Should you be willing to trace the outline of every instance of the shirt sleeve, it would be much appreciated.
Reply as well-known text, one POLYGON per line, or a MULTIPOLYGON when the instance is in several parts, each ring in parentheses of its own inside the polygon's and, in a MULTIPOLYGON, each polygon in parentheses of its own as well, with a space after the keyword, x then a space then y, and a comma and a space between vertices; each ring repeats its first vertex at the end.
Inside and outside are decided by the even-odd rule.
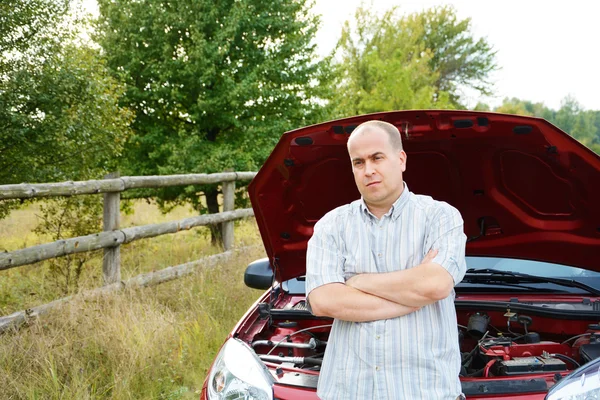
POLYGON ((313 235, 308 242, 306 262, 306 292, 307 298, 311 291, 320 286, 331 283, 345 283, 343 272, 344 258, 340 250, 335 229, 335 219, 330 216, 325 216, 315 225, 313 235))
POLYGON ((463 229, 464 224, 461 216, 458 210, 446 203, 444 203, 436 213, 430 225, 430 230, 428 240, 425 247, 425 252, 434 249, 438 251, 437 256, 431 261, 440 265, 448 271, 452 277, 456 286, 463 278, 466 272, 465 248, 466 246, 466 236, 463 229))

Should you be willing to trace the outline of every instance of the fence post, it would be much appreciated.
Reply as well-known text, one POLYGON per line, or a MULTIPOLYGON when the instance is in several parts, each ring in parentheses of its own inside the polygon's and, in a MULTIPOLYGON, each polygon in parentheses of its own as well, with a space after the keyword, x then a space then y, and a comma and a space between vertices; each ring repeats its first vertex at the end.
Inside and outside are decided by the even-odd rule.
MULTIPOLYGON (((104 193, 103 222, 103 231, 109 231, 119 229, 120 225, 120 192, 104 193)), ((111 284, 121 280, 120 265, 120 246, 118 245, 114 247, 104 249, 103 264, 103 280, 105 285, 111 284)), ((120 172, 114 172, 105 176, 105 179, 112 179, 120 177, 120 172)))
MULTIPOLYGON (((235 180, 230 182, 222 182, 223 202, 223 211, 234 211, 235 193, 235 180)), ((229 250, 233 247, 234 241, 234 221, 222 222, 223 244, 225 251, 229 250)))

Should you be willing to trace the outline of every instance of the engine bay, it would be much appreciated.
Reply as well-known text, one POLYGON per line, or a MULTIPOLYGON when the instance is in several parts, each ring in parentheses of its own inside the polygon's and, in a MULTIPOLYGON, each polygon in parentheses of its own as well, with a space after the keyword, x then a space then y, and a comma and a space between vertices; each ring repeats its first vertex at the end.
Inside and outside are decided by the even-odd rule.
MULTIPOLYGON (((564 317, 558 318, 550 313, 553 308, 541 307, 539 312, 526 313, 510 309, 508 302, 495 308, 485 307, 485 311, 478 310, 463 302, 457 308, 457 326, 462 364, 460 376, 461 381, 520 377, 524 379, 545 377, 547 381, 556 382, 576 368, 600 356, 600 325, 596 320, 578 317, 571 321, 564 317)), ((270 304, 259 303, 257 318, 249 321, 244 334, 239 331, 238 338, 246 342, 273 373, 281 375, 289 371, 318 376, 327 344, 332 323, 331 319, 313 316, 307 309, 304 298, 291 296, 284 301, 270 304)))

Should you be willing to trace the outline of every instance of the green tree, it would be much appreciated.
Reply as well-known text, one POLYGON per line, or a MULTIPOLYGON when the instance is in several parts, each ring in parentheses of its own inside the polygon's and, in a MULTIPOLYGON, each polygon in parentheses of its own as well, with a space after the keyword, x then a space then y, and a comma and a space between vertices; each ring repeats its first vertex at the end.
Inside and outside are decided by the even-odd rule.
POLYGON ((486 103, 482 102, 478 102, 474 108, 473 109, 473 110, 478 111, 490 111, 491 109, 491 107, 486 103))
POLYGON ((0 79, 6 80, 13 69, 18 68, 18 62, 27 57, 34 58, 48 52, 54 52, 60 44, 61 35, 56 35, 56 28, 60 23, 69 10, 70 0, 3 0, 0 4, 0 79))
MULTIPOLYGON (((594 126, 596 129, 596 136, 593 141, 594 143, 595 144, 600 146, 600 111, 598 110, 594 110, 596 111, 591 111, 589 112, 593 114, 594 126)), ((600 153, 600 149, 596 151, 599 155, 600 153)))
POLYGON ((496 112, 510 114, 526 115, 540 117, 552 122, 555 117, 555 112, 547 107, 542 103, 533 103, 533 102, 516 98, 505 98, 502 104, 494 110, 496 112))
MULTIPOLYGON (((0 184, 49 181, 98 177, 114 167, 115 159, 121 152, 128 130, 131 114, 118 106, 118 98, 122 89, 108 73, 96 50, 81 44, 77 39, 81 21, 69 14, 70 2, 66 0, 8 0, 0 4, 0 184)), ((16 202, 0 202, 0 219, 16 202)))
POLYGON ((484 39, 474 40, 471 33, 469 19, 458 21, 452 7, 439 7, 406 16, 399 15, 398 8, 391 8, 380 17, 362 7, 357 10, 353 24, 347 20, 336 52, 339 94, 334 102, 335 116, 350 115, 397 109, 426 108, 462 108, 460 101, 460 89, 470 87, 483 94, 490 94, 489 73, 495 68, 493 51, 484 39))
POLYGON ((127 134, 128 114, 117 106, 117 98, 120 91, 114 80, 107 75, 94 50, 72 46, 61 49, 60 54, 52 54, 40 65, 33 63, 23 63, 2 85, 0 91, 0 119, 2 126, 0 133, 0 183, 41 182, 52 180, 83 179, 99 176, 114 166, 114 158, 120 154, 127 134))
MULTIPOLYGON (((284 131, 321 120, 324 114, 319 98, 323 97, 323 80, 327 78, 327 62, 316 61, 314 39, 318 20, 310 14, 305 0, 287 0, 267 2, 257 0, 193 1, 175 0, 165 1, 143 0, 137 1, 99 0, 98 38, 113 74, 128 85, 121 103, 135 111, 134 134, 127 145, 124 172, 135 174, 153 174, 219 172, 229 168, 237 170, 256 170, 264 161, 284 131)), ((207 212, 206 207, 199 201, 198 190, 204 190, 209 213, 218 212, 217 191, 214 187, 165 189, 159 195, 162 201, 191 201, 198 211, 207 212)))
POLYGON ((471 88, 483 95, 488 95, 492 93, 492 84, 489 78, 490 73, 496 69, 495 58, 496 53, 488 42, 482 38, 475 40, 471 31, 471 19, 458 20, 456 12, 452 6, 441 6, 432 8, 423 12, 409 15, 405 21, 406 29, 416 34, 426 49, 430 50, 432 55, 428 63, 431 70, 438 74, 438 78, 434 85, 439 91, 449 93, 453 105, 458 108, 462 107, 460 100, 460 88, 471 88))
POLYGON ((543 118, 555 125, 572 136, 587 147, 599 154, 600 154, 600 122, 599 111, 584 110, 577 100, 571 96, 566 96, 561 102, 561 108, 557 111, 551 109, 547 107, 542 103, 533 103, 533 102, 516 98, 505 98, 502 105, 494 109, 495 112, 511 114, 534 116, 543 118))
POLYGON ((582 143, 600 155, 600 145, 597 141, 597 130, 595 124, 595 120, 596 114, 592 111, 586 111, 573 96, 566 96, 561 103, 561 107, 556 113, 555 119, 551 121, 582 143))
MULTIPOLYGON (((0 5, 0 184, 98 178, 115 167, 127 136, 131 114, 118 106, 118 99, 123 89, 109 73, 99 55, 99 51, 82 43, 79 34, 85 27, 83 20, 71 12, 72 3, 68 0, 5 0, 0 5)), ((40 220, 36 232, 50 235, 55 240, 98 232, 102 205, 97 197, 47 199, 41 207, 40 220)), ((66 292, 77 288, 79 277, 90 254, 49 260, 50 279, 66 292)), ((0 202, 0 219, 22 203, 15 201, 0 202)))

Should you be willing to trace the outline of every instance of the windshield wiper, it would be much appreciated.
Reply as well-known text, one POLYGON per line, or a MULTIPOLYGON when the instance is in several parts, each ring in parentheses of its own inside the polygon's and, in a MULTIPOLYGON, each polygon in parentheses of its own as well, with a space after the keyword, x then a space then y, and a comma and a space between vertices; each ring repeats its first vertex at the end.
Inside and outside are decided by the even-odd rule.
POLYGON ((527 282, 552 283, 563 286, 570 287, 579 288, 597 296, 600 296, 600 290, 591 286, 575 280, 562 278, 552 278, 522 273, 511 272, 492 269, 472 269, 467 269, 465 277, 462 281, 495 282, 527 282))

